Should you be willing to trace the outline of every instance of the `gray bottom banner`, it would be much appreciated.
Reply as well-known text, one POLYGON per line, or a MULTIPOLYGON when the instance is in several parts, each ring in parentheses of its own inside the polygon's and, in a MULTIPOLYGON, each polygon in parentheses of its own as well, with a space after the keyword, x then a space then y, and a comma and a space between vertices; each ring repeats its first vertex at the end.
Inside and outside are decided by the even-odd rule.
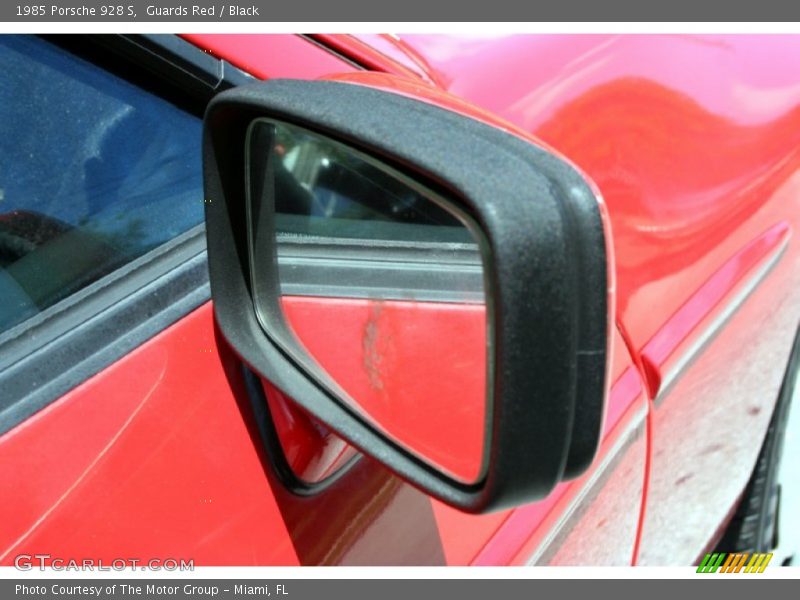
MULTIPOLYGON (((479 599, 484 600, 550 598, 562 596, 577 598, 604 598, 608 594, 624 590, 640 596, 645 593, 648 598, 673 598, 679 593, 682 600, 695 596, 709 599, 709 584, 699 583, 712 578, 699 576, 697 580, 655 580, 651 579, 621 580, 605 579, 601 580, 513 579, 487 580, 419 580, 343 579, 321 580, 175 580, 80 580, 0 581, 0 599, 45 598, 72 600, 82 598, 132 598, 213 599, 269 598, 273 600, 334 600, 343 599, 418 600, 422 598, 443 598, 463 600, 479 599)), ((716 578, 713 593, 715 598, 751 597, 759 585, 760 594, 779 593, 797 585, 797 581, 761 578, 749 580, 716 578)))

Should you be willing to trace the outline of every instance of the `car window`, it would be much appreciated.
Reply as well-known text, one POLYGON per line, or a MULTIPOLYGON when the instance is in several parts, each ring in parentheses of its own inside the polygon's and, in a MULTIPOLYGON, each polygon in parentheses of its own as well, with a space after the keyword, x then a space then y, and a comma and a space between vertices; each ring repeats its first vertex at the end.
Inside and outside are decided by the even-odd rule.
POLYGON ((0 36, 0 300, 0 333, 203 221, 201 161, 201 120, 170 103, 39 38, 31 36, 0 36))

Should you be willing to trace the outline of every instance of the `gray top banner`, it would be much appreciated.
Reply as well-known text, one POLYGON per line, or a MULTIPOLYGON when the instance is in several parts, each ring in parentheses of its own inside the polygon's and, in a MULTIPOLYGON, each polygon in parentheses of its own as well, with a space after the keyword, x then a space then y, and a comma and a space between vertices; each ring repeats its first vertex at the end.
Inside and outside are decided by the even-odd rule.
POLYGON ((7 22, 259 22, 396 22, 426 21, 430 22, 607 21, 749 22, 800 21, 800 2, 788 0, 702 0, 698 2, 647 2, 640 0, 543 0, 539 1, 501 0, 468 3, 452 1, 406 0, 402 2, 378 2, 372 0, 309 0, 294 2, 283 0, 192 0, 184 2, 149 0, 9 0, 0 3, 0 20, 7 22))

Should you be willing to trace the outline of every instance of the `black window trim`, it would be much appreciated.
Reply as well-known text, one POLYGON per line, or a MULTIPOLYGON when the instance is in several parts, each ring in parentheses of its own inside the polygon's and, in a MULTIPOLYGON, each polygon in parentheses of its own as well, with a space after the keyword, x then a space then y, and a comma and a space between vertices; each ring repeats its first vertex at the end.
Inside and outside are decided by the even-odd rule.
MULTIPOLYGON (((210 299, 204 224, 200 224, 19 324, 0 334, 0 436, 133 350, 210 299)), ((219 91, 256 80, 251 76, 175 35, 42 36, 42 38, 201 117, 209 100, 219 91)))

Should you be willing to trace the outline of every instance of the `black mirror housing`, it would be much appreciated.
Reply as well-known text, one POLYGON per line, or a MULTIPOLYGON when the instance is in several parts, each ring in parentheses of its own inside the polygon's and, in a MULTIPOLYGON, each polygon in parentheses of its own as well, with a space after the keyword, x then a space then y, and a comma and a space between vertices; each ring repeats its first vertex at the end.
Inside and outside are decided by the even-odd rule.
POLYGON ((579 475, 589 467, 599 444, 604 414, 612 301, 609 290, 610 257, 607 252, 607 226, 593 189, 579 172, 562 158, 517 136, 429 102, 363 86, 339 82, 274 80, 225 91, 212 100, 205 115, 204 160, 206 224, 212 297, 220 331, 245 363, 348 441, 430 495, 468 512, 481 512, 514 506, 544 497, 561 480, 579 475), (332 138, 372 156, 452 198, 479 226, 487 243, 487 315, 491 330, 492 365, 491 420, 485 475, 477 484, 460 483, 416 457, 370 426, 266 336, 253 309, 248 240, 249 221, 245 212, 245 136, 251 122, 262 117, 277 119, 332 138))

